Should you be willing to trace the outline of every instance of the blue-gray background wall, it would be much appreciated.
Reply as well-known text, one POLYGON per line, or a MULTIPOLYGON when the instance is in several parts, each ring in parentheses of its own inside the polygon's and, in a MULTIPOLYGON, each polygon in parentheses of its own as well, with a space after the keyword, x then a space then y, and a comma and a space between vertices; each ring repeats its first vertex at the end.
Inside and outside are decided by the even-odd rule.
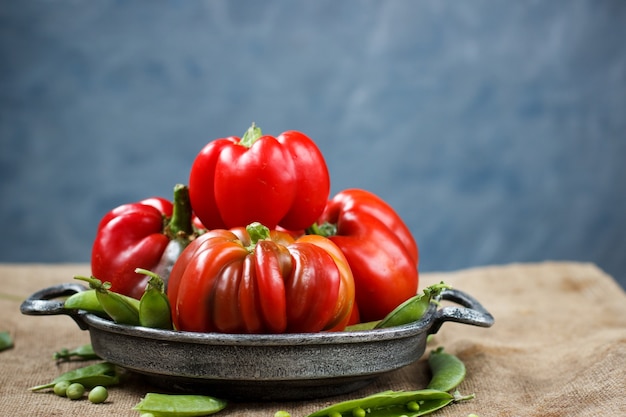
POLYGON ((421 247, 421 271, 443 271, 490 264, 551 260, 593 261, 626 286, 626 1, 617 0, 515 1, 213 1, 0 1, 0 262, 63 262, 88 261, 96 224, 104 213, 115 206, 154 195, 170 196, 174 183, 187 182, 190 164, 203 145, 214 138, 242 134, 253 120, 269 135, 296 128, 313 137, 327 158, 334 192, 350 187, 366 188, 388 200, 406 220, 421 247))

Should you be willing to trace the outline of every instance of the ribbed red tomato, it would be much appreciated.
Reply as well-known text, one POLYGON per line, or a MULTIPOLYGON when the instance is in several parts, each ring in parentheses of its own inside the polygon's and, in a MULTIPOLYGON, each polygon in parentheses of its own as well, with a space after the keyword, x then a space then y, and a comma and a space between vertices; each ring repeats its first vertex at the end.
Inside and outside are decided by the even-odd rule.
POLYGON ((354 301, 354 283, 351 271, 343 254, 330 240, 320 236, 304 236, 295 240, 289 233, 269 229, 256 223, 246 228, 214 229, 196 239, 183 252, 174 266, 168 284, 168 295, 171 305, 174 326, 180 330, 200 332, 253 333, 315 332, 344 329, 350 317, 354 301))

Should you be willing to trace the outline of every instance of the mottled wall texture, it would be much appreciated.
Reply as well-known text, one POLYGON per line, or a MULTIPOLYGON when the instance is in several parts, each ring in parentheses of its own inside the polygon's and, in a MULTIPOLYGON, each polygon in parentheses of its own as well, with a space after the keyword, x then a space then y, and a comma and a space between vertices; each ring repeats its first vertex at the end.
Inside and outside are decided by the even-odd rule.
POLYGON ((552 260, 593 261, 626 286, 626 2, 622 0, 488 1, 404 0, 382 1, 252 1, 22 1, 0 0, 0 262, 53 262, 88 261, 97 222, 112 207, 154 195, 170 196, 175 182, 188 183, 189 166, 203 145, 214 138, 242 134, 254 120, 269 135, 292 129, 303 131, 316 141, 326 157, 331 175, 333 193, 350 186, 368 189, 388 200, 405 219, 421 246, 421 271, 443 271, 490 264, 552 260))

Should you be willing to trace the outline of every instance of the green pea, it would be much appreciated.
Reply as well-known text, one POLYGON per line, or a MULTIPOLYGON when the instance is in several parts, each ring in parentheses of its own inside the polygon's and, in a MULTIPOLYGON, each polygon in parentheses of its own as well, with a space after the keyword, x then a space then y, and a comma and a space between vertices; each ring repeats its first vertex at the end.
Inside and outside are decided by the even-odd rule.
POLYGON ((7 331, 3 331, 1 332, 0 333, 0 351, 6 350, 12 348, 14 343, 12 338, 9 332, 7 331))
POLYGON ((280 410, 282 411, 277 411, 274 415, 274 417, 291 417, 290 413, 286 411, 284 411, 280 410))
POLYGON ((163 279, 158 275, 145 269, 137 268, 135 272, 146 275, 150 277, 144 293, 141 298, 139 308, 139 319, 141 325, 146 327, 171 330, 173 328, 171 313, 171 309, 169 300, 164 290, 165 286, 163 279))
POLYGON ((457 357, 451 354, 445 353, 441 347, 429 353, 428 363, 431 370, 432 376, 427 388, 448 392, 454 389, 464 380, 466 373, 466 369, 464 363, 457 357))
POLYGON ((85 392, 85 388, 82 384, 78 383, 71 383, 67 388, 66 392, 66 396, 70 399, 73 400, 81 399, 85 392))
POLYGON ((61 381, 57 383, 56 383, 53 388, 53 392, 57 395, 61 397, 65 397, 67 394, 67 390, 71 382, 67 381, 61 381))
POLYGON ((103 403, 108 397, 108 390, 103 386, 96 386, 89 392, 88 396, 88 400, 93 403, 96 404, 103 403))
POLYGON ((150 413, 160 417, 169 417, 184 416, 188 417, 203 416, 216 413, 226 407, 227 402, 210 396, 183 394, 170 394, 148 393, 133 409, 143 413, 150 413))
POLYGON ((340 413, 336 411, 332 411, 332 413, 331 411, 328 417, 342 417, 341 413, 340 413))
POLYGON ((366 413, 364 409, 360 407, 357 407, 352 410, 352 416, 355 417, 365 417, 366 415, 366 413))
POLYGON ((409 411, 419 411, 420 407, 418 403, 415 401, 411 401, 405 405, 409 411))

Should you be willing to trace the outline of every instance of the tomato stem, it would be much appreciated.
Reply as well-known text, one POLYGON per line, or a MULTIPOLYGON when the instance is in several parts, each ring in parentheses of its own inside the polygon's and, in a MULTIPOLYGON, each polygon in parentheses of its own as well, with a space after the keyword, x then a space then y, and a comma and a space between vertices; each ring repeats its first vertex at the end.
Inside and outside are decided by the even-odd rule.
POLYGON ((246 227, 246 230, 250 236, 251 242, 249 249, 254 249, 258 241, 268 239, 270 236, 270 229, 258 222, 253 222, 246 227))
POLYGON ((262 135, 262 131, 260 127, 259 127, 253 122, 250 128, 245 132, 240 141, 239 144, 248 148, 252 147, 252 146, 262 135))

